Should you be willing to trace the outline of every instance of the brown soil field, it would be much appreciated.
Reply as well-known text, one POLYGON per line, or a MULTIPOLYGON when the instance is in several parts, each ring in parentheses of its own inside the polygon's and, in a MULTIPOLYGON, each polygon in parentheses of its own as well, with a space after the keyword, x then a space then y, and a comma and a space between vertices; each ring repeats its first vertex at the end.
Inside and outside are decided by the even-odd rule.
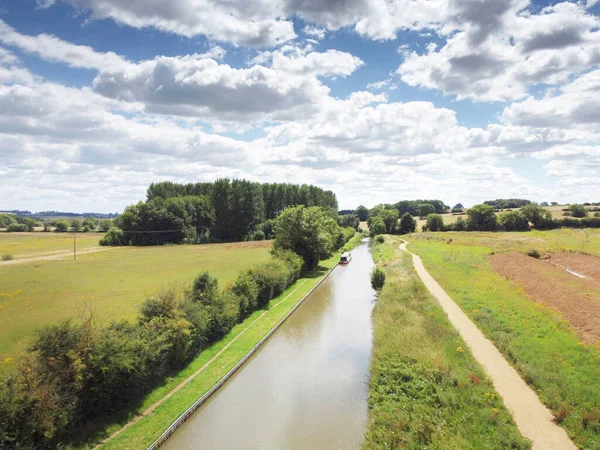
POLYGON ((600 342, 600 282, 596 281, 600 278, 600 259, 583 255, 558 254, 551 257, 551 261, 592 278, 584 279, 569 273, 565 270, 555 266, 546 261, 536 259, 518 252, 496 254, 490 257, 490 261, 495 270, 501 275, 522 286, 528 296, 534 300, 560 312, 569 322, 574 329, 586 343, 593 343, 600 342))
POLYGON ((551 262, 567 268, 580 274, 590 278, 597 282, 600 282, 600 258, 592 256, 574 253, 560 253, 552 255, 549 260, 551 262))

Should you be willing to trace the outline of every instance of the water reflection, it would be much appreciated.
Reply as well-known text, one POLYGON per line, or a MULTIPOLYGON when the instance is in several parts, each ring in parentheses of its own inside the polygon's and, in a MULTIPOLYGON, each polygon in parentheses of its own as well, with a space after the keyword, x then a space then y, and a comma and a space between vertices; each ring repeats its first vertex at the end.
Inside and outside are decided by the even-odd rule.
POLYGON ((271 338, 264 347, 171 437, 163 447, 169 449, 285 449, 332 448, 352 449, 360 447, 367 420, 368 375, 372 343, 371 312, 375 294, 370 285, 369 275, 373 265, 369 249, 365 240, 353 253, 352 262, 346 266, 338 266, 332 273, 271 338))

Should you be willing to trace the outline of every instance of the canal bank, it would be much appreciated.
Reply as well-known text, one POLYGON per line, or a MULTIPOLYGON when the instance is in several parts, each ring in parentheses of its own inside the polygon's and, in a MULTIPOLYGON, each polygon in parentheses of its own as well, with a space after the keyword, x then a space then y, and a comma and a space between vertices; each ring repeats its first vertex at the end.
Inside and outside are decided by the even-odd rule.
POLYGON ((194 448, 228 449, 235 448, 360 448, 367 421, 368 379, 372 340, 371 315, 375 294, 369 283, 369 272, 374 267, 366 240, 353 251, 353 259, 349 265, 337 268, 320 284, 257 352, 249 358, 243 368, 237 372, 170 437, 161 448, 173 449, 194 448))

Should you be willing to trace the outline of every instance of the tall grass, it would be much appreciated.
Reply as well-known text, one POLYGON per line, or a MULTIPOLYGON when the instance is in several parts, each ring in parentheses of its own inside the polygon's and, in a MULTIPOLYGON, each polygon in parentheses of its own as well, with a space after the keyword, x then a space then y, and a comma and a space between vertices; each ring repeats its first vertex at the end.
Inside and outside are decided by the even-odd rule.
POLYGON ((533 247, 542 251, 557 249, 576 250, 586 238, 593 244, 583 248, 592 254, 598 250, 596 235, 557 231, 534 234, 535 240, 527 239, 522 241, 498 242, 492 232, 479 238, 455 236, 453 242, 467 242, 472 245, 449 245, 434 239, 417 239, 408 247, 414 252, 421 256, 426 267, 448 293, 504 355, 549 408, 577 445, 587 449, 600 449, 600 347, 583 343, 562 315, 528 298, 522 288, 497 275, 486 257, 495 251, 513 250, 524 251, 533 247))
POLYGON ((397 238, 387 238, 385 244, 376 245, 373 250, 374 260, 387 272, 386 284, 380 292, 373 314, 374 338, 369 399, 369 422, 364 447, 368 449, 395 448, 418 449, 432 448, 441 449, 472 449, 476 448, 513 449, 531 448, 529 442, 522 437, 498 395, 480 367, 450 323, 435 299, 431 297, 414 271, 410 257, 405 253, 397 249, 397 238))

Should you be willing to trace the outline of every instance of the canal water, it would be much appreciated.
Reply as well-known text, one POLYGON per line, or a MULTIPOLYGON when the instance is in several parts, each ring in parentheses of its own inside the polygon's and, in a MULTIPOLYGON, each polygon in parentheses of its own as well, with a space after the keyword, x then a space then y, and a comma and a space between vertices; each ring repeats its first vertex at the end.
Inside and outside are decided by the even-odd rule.
POLYGON ((367 422, 368 379, 372 344, 371 312, 375 299, 375 294, 370 285, 370 274, 373 264, 367 239, 352 252, 353 258, 349 265, 336 267, 330 275, 272 336, 268 342, 209 400, 169 438, 162 448, 174 449, 353 449, 361 446, 367 422))

